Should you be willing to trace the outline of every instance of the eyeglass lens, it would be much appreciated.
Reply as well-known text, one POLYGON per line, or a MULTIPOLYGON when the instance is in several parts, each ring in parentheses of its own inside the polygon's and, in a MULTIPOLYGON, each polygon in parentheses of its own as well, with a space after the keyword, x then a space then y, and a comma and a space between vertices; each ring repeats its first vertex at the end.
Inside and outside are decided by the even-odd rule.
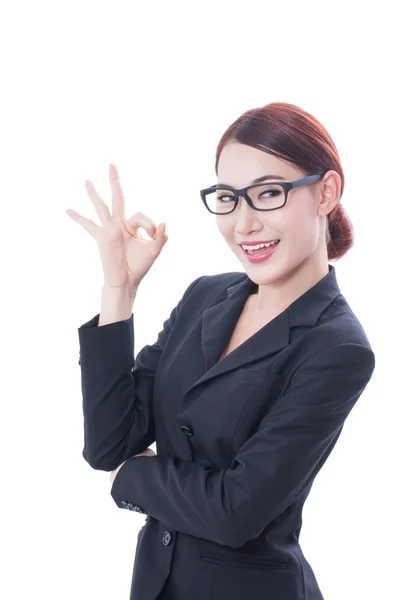
MULTIPOLYGON (((246 192, 256 208, 263 209, 275 209, 280 207, 284 204, 285 198, 285 192, 283 187, 279 184, 271 183, 252 187, 246 192)), ((234 193, 230 190, 218 189, 205 195, 208 208, 213 212, 217 214, 224 214, 232 211, 235 204, 234 193)), ((239 200, 245 202, 244 198, 240 197, 239 200)))

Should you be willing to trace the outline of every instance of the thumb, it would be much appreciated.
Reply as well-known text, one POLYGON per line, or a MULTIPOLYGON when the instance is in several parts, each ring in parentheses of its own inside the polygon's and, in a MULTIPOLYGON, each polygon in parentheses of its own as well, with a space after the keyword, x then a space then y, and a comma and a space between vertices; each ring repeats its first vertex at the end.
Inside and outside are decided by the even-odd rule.
POLYGON ((166 223, 162 222, 157 228, 154 237, 153 235, 153 240, 155 244, 156 248, 157 251, 161 251, 162 248, 168 239, 168 237, 166 233, 165 234, 166 227, 166 223))

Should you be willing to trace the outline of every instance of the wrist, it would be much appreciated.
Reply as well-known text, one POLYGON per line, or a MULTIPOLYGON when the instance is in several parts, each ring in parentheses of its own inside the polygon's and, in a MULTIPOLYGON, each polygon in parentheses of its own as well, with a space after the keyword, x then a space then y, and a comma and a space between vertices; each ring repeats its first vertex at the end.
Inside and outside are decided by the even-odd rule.
POLYGON ((135 298, 137 292, 137 288, 131 288, 125 287, 117 288, 113 288, 103 285, 101 292, 101 303, 100 316, 98 326, 103 325, 122 320, 129 319, 133 311, 133 306, 135 298))

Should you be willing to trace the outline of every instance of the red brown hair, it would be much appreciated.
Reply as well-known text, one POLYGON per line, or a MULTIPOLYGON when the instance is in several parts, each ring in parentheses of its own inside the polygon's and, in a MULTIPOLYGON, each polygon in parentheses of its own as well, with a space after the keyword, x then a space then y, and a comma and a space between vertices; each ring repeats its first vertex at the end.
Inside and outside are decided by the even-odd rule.
MULTIPOLYGON (((224 133, 217 147, 215 166, 216 174, 221 152, 226 143, 231 140, 259 149, 291 163, 302 171, 306 175, 333 170, 339 174, 341 179, 341 197, 344 189, 344 174, 335 144, 327 131, 321 123, 309 113, 295 105, 287 103, 275 102, 262 107, 248 110, 232 123, 224 133)), ((354 234, 352 223, 347 215, 340 200, 335 207, 327 216, 327 244, 328 260, 338 260, 353 246, 354 234)))

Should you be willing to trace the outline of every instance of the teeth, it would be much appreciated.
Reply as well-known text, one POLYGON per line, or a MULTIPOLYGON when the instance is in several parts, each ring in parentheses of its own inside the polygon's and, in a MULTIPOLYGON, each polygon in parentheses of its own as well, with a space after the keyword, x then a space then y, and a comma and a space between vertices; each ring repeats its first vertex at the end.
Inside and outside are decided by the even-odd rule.
POLYGON ((273 240, 273 241, 266 243, 259 244, 257 245, 249 246, 242 244, 243 249, 248 250, 256 250, 264 247, 268 247, 278 241, 279 240, 273 240))

